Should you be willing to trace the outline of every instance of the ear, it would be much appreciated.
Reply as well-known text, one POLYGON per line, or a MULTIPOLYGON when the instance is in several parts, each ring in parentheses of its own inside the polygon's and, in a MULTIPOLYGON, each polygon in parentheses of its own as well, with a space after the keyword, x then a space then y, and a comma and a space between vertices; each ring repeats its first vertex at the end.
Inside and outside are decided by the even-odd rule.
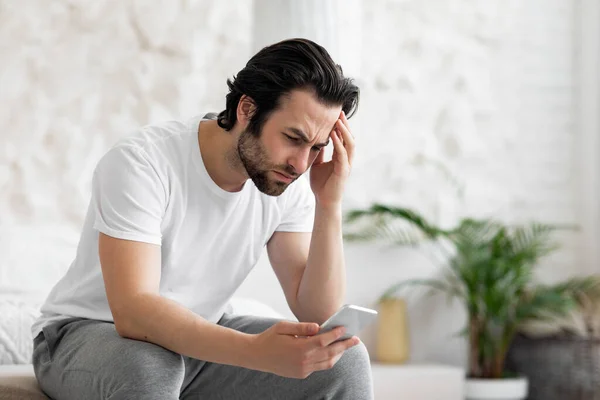
POLYGON ((238 106, 236 111, 237 115, 237 121, 245 128, 249 122, 252 116, 256 109, 256 105, 253 99, 246 95, 242 95, 238 103, 238 106))

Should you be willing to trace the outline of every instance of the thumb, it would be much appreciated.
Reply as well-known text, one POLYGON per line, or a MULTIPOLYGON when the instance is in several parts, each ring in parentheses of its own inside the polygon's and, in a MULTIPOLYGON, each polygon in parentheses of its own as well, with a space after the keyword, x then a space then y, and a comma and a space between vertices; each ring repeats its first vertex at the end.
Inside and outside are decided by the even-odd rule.
POLYGON ((288 335, 307 336, 311 336, 315 334, 319 331, 319 325, 315 323, 303 323, 287 321, 282 321, 277 323, 275 331, 279 334, 288 335))

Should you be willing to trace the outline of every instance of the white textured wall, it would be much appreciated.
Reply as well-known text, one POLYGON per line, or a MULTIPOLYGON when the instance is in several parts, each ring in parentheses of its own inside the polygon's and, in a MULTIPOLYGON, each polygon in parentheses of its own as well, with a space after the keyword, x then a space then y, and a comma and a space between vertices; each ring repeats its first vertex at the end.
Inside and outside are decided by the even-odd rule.
MULTIPOLYGON (((573 66, 573 8, 571 0, 410 1, 362 0, 361 39, 363 52, 359 69, 362 101, 356 133, 359 149, 347 196, 347 207, 364 206, 375 200, 417 207, 439 223, 450 224, 460 215, 495 215, 514 222, 531 218, 552 222, 577 222, 576 205, 573 90, 576 79, 573 66), (464 188, 460 195, 445 176, 449 171, 464 188)), ((252 3, 248 1, 58 1, 0 1, 0 287, 22 288, 44 294, 70 262, 89 198, 89 184, 94 163, 113 142, 139 124, 223 107, 226 79, 240 69, 251 54, 252 3)), ((434 273, 424 256, 403 250, 386 251, 372 246, 348 246, 349 301, 369 305, 393 279, 434 273)), ((414 360, 439 359, 461 365, 464 361, 463 341, 448 336, 463 324, 459 307, 448 308, 436 298, 411 302, 414 360)), ((555 257, 544 277, 551 280, 586 269, 578 261, 577 234, 565 234, 565 248, 555 257)), ((275 284, 264 259, 240 292, 275 303, 283 298, 278 290, 265 290, 264 282, 275 284)))
POLYGON ((249 55, 251 3, 242 0, 222 2, 208 1, 63 1, 30 1, 0 1, 0 153, 0 286, 10 285, 44 291, 68 263, 72 256, 71 247, 76 243, 89 198, 91 174, 96 162, 112 143, 138 125, 167 118, 192 115, 203 110, 221 108, 226 91, 225 80, 243 66, 249 55))
MULTIPOLYGON (((356 45, 363 50, 359 79, 363 90, 357 141, 359 148, 346 201, 346 207, 364 206, 376 201, 416 207, 441 224, 452 224, 462 215, 495 216, 513 223, 531 219, 560 223, 579 223, 587 217, 577 213, 578 178, 575 167, 578 159, 573 95, 577 77, 574 72, 574 3, 569 0, 452 1, 362 1, 361 42, 356 45)), ((414 251, 359 245, 347 246, 349 302, 369 305, 391 283, 401 279, 434 275, 438 271, 427 257, 414 251)), ((448 307, 443 298, 423 298, 421 293, 409 298, 413 361, 440 360, 456 364, 466 363, 466 348, 463 340, 453 335, 463 327, 464 314, 458 305, 448 307)), ((583 233, 561 234, 563 249, 545 263, 540 275, 543 280, 552 281, 574 274, 593 270, 579 256, 582 249, 577 244, 583 233)), ((241 292, 250 296, 258 284, 276 284, 264 258, 241 292)), ((257 295, 273 304, 284 299, 280 292, 265 291, 257 295)), ((372 349, 374 332, 371 328, 363 339, 372 349)))

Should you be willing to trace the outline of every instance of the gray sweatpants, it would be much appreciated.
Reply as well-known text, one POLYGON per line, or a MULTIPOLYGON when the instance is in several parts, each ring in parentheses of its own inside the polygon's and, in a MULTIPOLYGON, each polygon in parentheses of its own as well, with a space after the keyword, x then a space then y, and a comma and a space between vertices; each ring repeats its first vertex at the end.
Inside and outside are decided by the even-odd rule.
MULTIPOLYGON (((54 400, 135 399, 151 400, 188 399, 258 399, 262 400, 271 399, 349 399, 354 400, 373 399, 372 379, 368 353, 362 343, 346 351, 332 369, 315 372, 305 379, 294 379, 243 368, 207 362, 183 356, 151 343, 123 338, 118 335, 112 323, 76 318, 58 322, 46 327, 34 340, 33 364, 36 376, 43 391, 54 400)), ((279 320, 249 316, 234 316, 225 314, 218 324, 247 333, 260 333, 279 320)))

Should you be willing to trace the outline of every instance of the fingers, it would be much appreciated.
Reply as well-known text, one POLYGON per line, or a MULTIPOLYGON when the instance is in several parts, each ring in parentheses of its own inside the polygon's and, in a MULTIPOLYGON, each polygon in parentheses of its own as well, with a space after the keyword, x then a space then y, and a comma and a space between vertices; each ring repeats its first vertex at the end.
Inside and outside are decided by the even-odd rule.
POLYGON ((352 347, 359 344, 360 343, 360 339, 356 336, 351 336, 353 337, 340 341, 339 341, 329 346, 329 348, 336 352, 342 353, 352 347))
POLYGON ((303 323, 288 321, 280 321, 275 326, 275 331, 279 334, 289 335, 304 336, 311 336, 317 333, 319 329, 319 325, 315 323, 303 323))
POLYGON ((313 370, 316 371, 320 371, 330 369, 338 362, 342 355, 343 354, 340 354, 330 359, 317 363, 313 366, 313 370))
POLYGON ((345 328, 342 326, 340 326, 335 328, 330 331, 313 336, 310 340, 310 345, 314 348, 319 348, 326 347, 342 337, 345 332, 345 328))
POLYGON ((342 142, 346 150, 348 155, 349 163, 352 164, 354 153, 355 143, 354 138, 350 130, 349 124, 346 118, 345 113, 341 112, 341 117, 336 123, 336 128, 341 134, 342 142))
POLYGON ((324 348, 318 354, 316 359, 318 360, 313 366, 314 371, 328 369, 332 367, 341 357, 345 351, 361 342, 356 335, 348 339, 334 343, 324 348))
POLYGON ((317 359, 320 362, 329 360, 344 352, 350 348, 361 342, 355 335, 353 337, 335 342, 324 348, 320 355, 317 359))
POLYGON ((346 149, 345 149, 339 134, 337 130, 337 124, 335 128, 330 135, 333 142, 334 150, 333 154, 332 159, 339 162, 344 162, 344 160, 348 160, 348 155, 346 149))
MULTIPOLYGON (((350 131, 349 121, 347 120, 345 112, 342 111, 340 115, 341 115, 340 119, 341 119, 348 129, 350 131)), ((352 138, 354 137, 351 133, 352 138)))

